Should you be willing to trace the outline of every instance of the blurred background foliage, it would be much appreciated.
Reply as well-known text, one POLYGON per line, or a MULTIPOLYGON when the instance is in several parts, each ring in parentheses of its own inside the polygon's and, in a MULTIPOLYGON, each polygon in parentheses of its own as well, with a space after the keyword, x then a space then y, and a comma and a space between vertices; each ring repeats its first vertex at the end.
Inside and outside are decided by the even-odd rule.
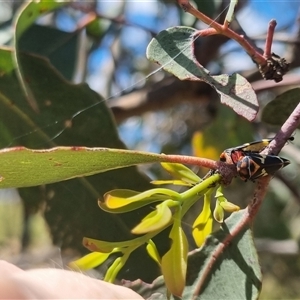
MULTIPOLYGON (((34 95, 39 110, 34 110, 25 97, 18 80, 12 56, 15 35, 13 21, 25 1, 0 2, 0 144, 2 148, 22 145, 31 148, 47 148, 56 145, 80 145, 94 147, 128 148, 155 152, 195 155, 216 159, 224 149, 254 140, 274 136, 279 127, 262 121, 261 114, 251 124, 220 103, 215 91, 203 82, 181 81, 162 71, 145 57, 146 45, 158 32, 171 26, 186 25, 200 29, 208 27, 182 11, 174 1, 75 1, 39 18, 17 41, 24 78, 34 95)), ((30 267, 59 254, 44 249, 38 261, 29 259, 31 252, 53 242, 60 251, 58 264, 64 264, 64 260, 86 252, 81 243, 84 236, 115 241, 130 238, 130 230, 150 208, 120 216, 112 216, 99 210, 96 199, 112 188, 127 188, 141 191, 150 187, 148 178, 168 177, 158 166, 141 167, 140 172, 135 168, 114 171, 80 180, 72 180, 40 187, 20 189, 21 201, 15 190, 0 190, 0 229, 1 257, 11 260, 24 267, 30 267)), ((195 44, 195 56, 213 74, 238 72, 248 79, 257 93, 261 110, 279 94, 299 85, 300 79, 299 39, 300 31, 298 19, 300 4, 296 1, 277 2, 248 0, 239 2, 232 29, 245 35, 259 47, 263 48, 269 20, 273 17, 278 22, 272 51, 291 62, 291 69, 280 84, 263 81, 254 63, 237 44, 223 36, 212 36, 198 39, 195 44)), ((291 160, 292 165, 277 174, 272 181, 266 198, 254 225, 254 232, 264 275, 262 299, 297 299, 300 295, 300 264, 298 242, 300 238, 300 222, 299 150, 300 140, 296 132, 295 141, 284 148, 281 155, 291 160)), ((131 259, 120 277, 128 279, 141 278, 149 282, 158 275, 158 270, 141 249, 131 259), (145 274, 145 263, 150 270, 145 274)), ((253 183, 236 179, 225 191, 227 198, 244 208, 248 204, 254 187, 253 183)), ((229 1, 197 1, 198 9, 222 23, 229 1)), ((187 231, 202 206, 198 207, 185 218, 187 231)), ((160 244, 160 251, 166 251, 168 245, 160 244)), ((208 170, 198 170, 202 176, 208 170)))

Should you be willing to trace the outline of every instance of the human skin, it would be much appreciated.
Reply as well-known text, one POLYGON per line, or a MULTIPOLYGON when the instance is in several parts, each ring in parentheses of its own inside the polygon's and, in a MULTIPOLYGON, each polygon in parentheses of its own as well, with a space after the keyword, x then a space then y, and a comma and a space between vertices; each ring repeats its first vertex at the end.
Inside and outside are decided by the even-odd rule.
POLYGON ((80 273, 72 271, 60 269, 54 269, 50 268, 46 269, 34 269, 26 271, 22 270, 15 266, 5 261, 0 261, 0 299, 143 299, 142 297, 133 291, 127 288, 115 285, 99 280, 92 278, 80 273))

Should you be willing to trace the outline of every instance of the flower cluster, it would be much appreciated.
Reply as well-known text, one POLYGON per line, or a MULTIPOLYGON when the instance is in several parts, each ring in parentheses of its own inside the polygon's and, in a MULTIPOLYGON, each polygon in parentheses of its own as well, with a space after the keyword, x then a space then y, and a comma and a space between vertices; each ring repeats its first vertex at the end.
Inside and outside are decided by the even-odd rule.
POLYGON ((224 216, 224 211, 231 212, 239 210, 239 207, 227 201, 222 192, 221 177, 219 173, 213 173, 203 180, 188 168, 181 164, 167 163, 162 163, 162 167, 171 174, 174 180, 161 180, 151 182, 156 185, 171 184, 187 186, 187 190, 181 193, 165 188, 156 188, 141 192, 123 189, 113 190, 105 194, 103 200, 99 200, 100 209, 112 213, 123 213, 138 209, 149 204, 157 203, 156 208, 142 219, 139 224, 132 229, 132 233, 140 236, 131 240, 119 242, 108 242, 85 238, 83 242, 85 247, 93 252, 71 263, 70 268, 84 270, 93 268, 105 262, 111 254, 118 253, 119 255, 110 266, 107 271, 104 280, 112 283, 120 270, 125 264, 130 254, 139 247, 145 244, 149 255, 160 265, 168 290, 174 295, 181 297, 185 284, 188 250, 188 244, 186 236, 182 228, 182 218, 195 202, 204 196, 204 201, 202 210, 192 226, 193 237, 198 247, 202 245, 208 235, 212 232, 213 218, 218 222, 223 222, 224 216), (168 226, 172 226, 168 237, 172 240, 169 250, 161 257, 152 239, 168 226), (213 214, 211 210, 211 201, 214 191, 216 191, 216 204, 213 214))

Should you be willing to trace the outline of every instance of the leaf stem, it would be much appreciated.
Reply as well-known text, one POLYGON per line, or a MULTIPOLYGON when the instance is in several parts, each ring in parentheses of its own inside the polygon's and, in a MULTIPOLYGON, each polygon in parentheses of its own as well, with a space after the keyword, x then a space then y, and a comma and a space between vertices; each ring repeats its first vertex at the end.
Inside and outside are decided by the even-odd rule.
POLYGON ((179 163, 184 164, 201 166, 207 168, 215 170, 219 168, 221 166, 225 165, 225 164, 219 161, 215 161, 210 159, 192 156, 176 155, 163 155, 161 161, 166 162, 175 163, 179 163))
POLYGON ((211 189, 216 187, 216 185, 219 185, 221 181, 222 177, 220 174, 214 174, 200 183, 196 185, 192 188, 186 191, 181 194, 183 200, 182 211, 182 216, 189 210, 194 203, 198 201, 199 197, 206 193, 211 189))
POLYGON ((226 16, 224 22, 224 28, 228 28, 234 17, 234 11, 236 6, 238 2, 238 0, 231 0, 230 3, 226 16))
POLYGON ((195 195, 202 194, 203 194, 203 191, 212 187, 215 187, 217 183, 219 183, 221 179, 222 178, 220 174, 216 173, 218 174, 214 174, 203 181, 199 183, 193 187, 182 193, 181 192, 181 197, 184 201, 187 200, 195 195))

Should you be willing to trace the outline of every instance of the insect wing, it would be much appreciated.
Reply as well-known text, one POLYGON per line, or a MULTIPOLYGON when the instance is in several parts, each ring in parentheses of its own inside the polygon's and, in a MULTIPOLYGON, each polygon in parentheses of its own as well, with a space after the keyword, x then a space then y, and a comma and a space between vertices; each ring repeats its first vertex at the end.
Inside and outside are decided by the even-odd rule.
POLYGON ((268 173, 265 175, 274 175, 276 171, 277 171, 290 164, 290 161, 284 158, 278 156, 270 155, 257 155, 257 154, 250 157, 257 163, 258 163, 258 160, 262 161, 261 167, 263 167, 264 171, 264 172, 268 173))
POLYGON ((290 161, 284 158, 278 156, 268 155, 262 155, 255 153, 249 152, 245 152, 246 156, 241 159, 237 162, 237 171, 242 180, 246 181, 247 179, 254 180, 264 176, 270 175, 274 175, 276 171, 277 171, 291 163, 290 161))
POLYGON ((242 145, 235 147, 226 149, 220 156, 220 160, 227 163, 231 164, 235 164, 245 156, 244 152, 249 152, 258 153, 267 147, 269 143, 270 143, 272 139, 263 139, 265 140, 250 142, 252 143, 246 143, 242 145))
POLYGON ((258 153, 265 149, 270 143, 273 139, 273 138, 271 139, 265 139, 258 141, 256 141, 239 146, 240 147, 239 150, 242 150, 246 152, 253 152, 258 153))
MULTIPOLYGON (((262 155, 258 153, 263 150, 269 145, 273 138, 271 138, 244 144, 233 148, 229 148, 223 151, 220 156, 220 160, 227 163, 236 165, 237 171, 241 179, 245 181, 250 180, 254 180, 267 175, 273 175, 277 171, 289 164, 290 164, 290 160, 273 155, 262 155)), ((293 141, 295 137, 291 137, 287 140, 293 141)))
MULTIPOLYGON (((258 141, 254 141, 249 143, 242 144, 242 145, 231 148, 226 149, 223 153, 225 152, 227 153, 231 153, 234 151, 241 151, 254 153, 258 153, 264 150, 270 143, 274 138, 271 138, 267 139, 263 139, 258 141)), ((293 141, 294 139, 293 135, 292 137, 289 138, 288 141, 293 141)))
MULTIPOLYGON (((241 146, 240 150, 242 150, 246 152, 251 152, 258 153, 264 150, 270 143, 274 138, 270 138, 268 139, 263 139, 259 141, 256 141, 239 146, 240 148, 241 146)), ((293 136, 288 138, 288 141, 293 141, 294 139, 294 137, 293 136)))

